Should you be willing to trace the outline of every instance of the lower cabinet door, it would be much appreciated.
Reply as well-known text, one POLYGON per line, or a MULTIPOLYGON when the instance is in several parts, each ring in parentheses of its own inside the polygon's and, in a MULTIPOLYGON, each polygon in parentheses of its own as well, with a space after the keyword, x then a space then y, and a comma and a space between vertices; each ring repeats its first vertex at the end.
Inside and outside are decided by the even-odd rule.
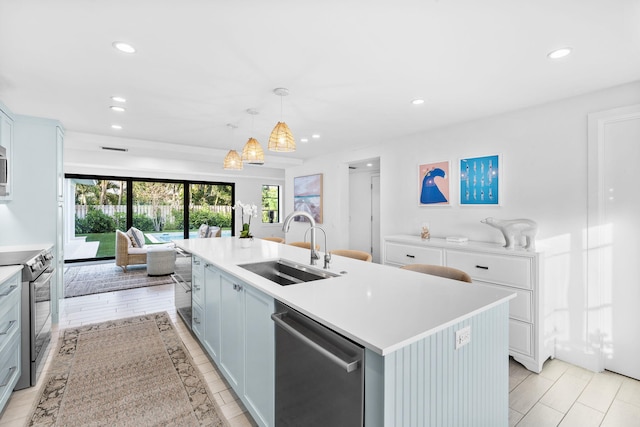
POLYGON ((204 336, 204 313, 202 309, 198 303, 192 302, 192 327, 193 333, 200 339, 198 340, 203 340, 204 336))
POLYGON ((532 324, 523 322, 513 319, 509 319, 509 347, 510 351, 519 353, 528 356, 533 356, 532 341, 532 324))
POLYGON ((244 400, 249 411, 256 420, 262 425, 270 426, 274 425, 275 368, 274 357, 274 324, 270 317, 274 310, 274 299, 249 286, 245 286, 245 373, 244 400))
POLYGON ((204 333, 204 345, 209 354, 217 364, 219 362, 220 354, 220 335, 221 331, 220 314, 220 273, 214 268, 209 266, 205 268, 204 277, 205 288, 204 299, 204 309, 206 316, 206 327, 204 333))
POLYGON ((222 325, 220 339, 220 367, 236 392, 242 395, 244 356, 243 351, 244 337, 243 308, 244 284, 231 276, 221 274, 220 281, 220 321, 222 325))

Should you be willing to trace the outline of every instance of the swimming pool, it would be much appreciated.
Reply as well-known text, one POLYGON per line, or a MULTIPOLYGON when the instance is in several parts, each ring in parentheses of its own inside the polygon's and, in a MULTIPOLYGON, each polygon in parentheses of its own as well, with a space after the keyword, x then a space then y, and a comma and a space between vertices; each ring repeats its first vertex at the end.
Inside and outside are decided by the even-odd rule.
MULTIPOLYGON (((172 240, 179 240, 184 238, 183 232, 160 232, 156 233, 145 233, 149 240, 154 243, 160 243, 169 242, 172 240)), ((198 238, 198 231, 189 231, 189 238, 191 239, 198 238)), ((223 229, 221 235, 223 237, 231 236, 231 230, 227 230, 223 229)))

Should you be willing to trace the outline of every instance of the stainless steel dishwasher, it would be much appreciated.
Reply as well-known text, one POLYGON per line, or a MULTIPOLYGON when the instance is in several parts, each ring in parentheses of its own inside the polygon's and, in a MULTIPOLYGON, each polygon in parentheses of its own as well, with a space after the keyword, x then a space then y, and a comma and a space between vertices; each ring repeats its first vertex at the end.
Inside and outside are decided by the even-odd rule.
POLYGON ((276 300, 275 313, 271 316, 276 325, 275 422, 276 426, 333 426, 363 426, 364 390, 364 348, 276 300))

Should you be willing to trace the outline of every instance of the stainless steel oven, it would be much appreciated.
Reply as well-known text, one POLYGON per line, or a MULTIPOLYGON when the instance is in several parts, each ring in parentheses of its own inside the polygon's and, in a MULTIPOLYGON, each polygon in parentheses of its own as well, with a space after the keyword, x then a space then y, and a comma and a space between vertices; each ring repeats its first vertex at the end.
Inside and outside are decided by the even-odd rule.
POLYGON ((51 337, 51 308, 52 282, 55 272, 52 262, 53 256, 49 250, 31 250, 30 251, 0 252, 0 265, 22 265, 21 314, 21 365, 22 373, 14 390, 19 390, 35 385, 44 365, 51 337))
POLYGON ((174 281, 175 299, 175 305, 177 313, 183 320, 186 326, 191 330, 192 324, 192 300, 191 289, 192 273, 191 254, 178 248, 177 253, 175 271, 171 277, 174 281))

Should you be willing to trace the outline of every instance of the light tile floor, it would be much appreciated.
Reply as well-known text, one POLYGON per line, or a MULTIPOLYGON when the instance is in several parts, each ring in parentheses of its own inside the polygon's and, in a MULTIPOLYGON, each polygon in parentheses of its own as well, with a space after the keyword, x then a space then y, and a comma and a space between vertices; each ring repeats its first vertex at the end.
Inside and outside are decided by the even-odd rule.
MULTIPOLYGON (((174 302, 174 291, 173 284, 169 284, 65 299, 62 306, 59 325, 54 329, 52 343, 57 343, 59 329, 72 327, 109 320, 162 311, 168 312, 180 337, 197 365, 222 412, 221 416, 225 417, 231 427, 243 427, 256 425, 240 401, 217 368, 208 358, 181 320, 177 318, 174 302)), ((13 393, 5 410, 0 418, 0 427, 27 425, 27 418, 36 399, 54 352, 51 350, 42 375, 35 387, 18 391, 13 393)))
MULTIPOLYGON (((640 382, 614 373, 594 373, 558 360, 547 360, 540 375, 531 372, 515 361, 510 360, 509 386, 509 426, 527 427, 532 426, 538 427, 557 426, 565 427, 580 426, 627 427, 640 426, 640 382)), ((159 311, 167 311, 175 324, 177 331, 206 381, 224 416, 232 427, 255 426, 254 422, 215 365, 211 363, 199 345, 181 321, 176 318, 173 284, 65 299, 61 310, 60 323, 54 331, 53 343, 57 343, 58 330, 75 326, 159 311)), ((13 393, 5 410, 0 418, 0 427, 23 426, 34 403, 53 355, 50 350, 44 374, 36 386, 13 393)))
POLYGON ((547 361, 539 375, 526 370, 523 366, 511 359, 509 378, 509 427, 587 427, 591 426, 614 427, 640 427, 640 381, 607 371, 600 373, 595 373, 556 359, 547 361))

